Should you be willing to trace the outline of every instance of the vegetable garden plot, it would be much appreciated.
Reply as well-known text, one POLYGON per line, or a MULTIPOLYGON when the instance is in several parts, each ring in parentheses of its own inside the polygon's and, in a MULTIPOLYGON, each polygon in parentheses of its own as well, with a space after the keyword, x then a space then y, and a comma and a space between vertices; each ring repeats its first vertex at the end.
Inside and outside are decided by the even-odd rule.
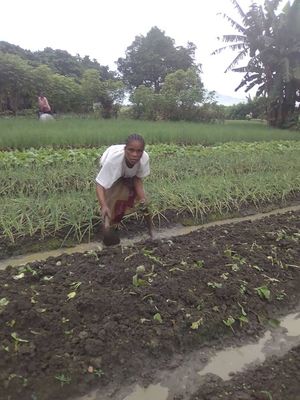
POLYGON ((299 302, 300 214, 291 212, 280 216, 272 216, 259 221, 208 228, 171 240, 146 242, 127 248, 118 247, 105 251, 61 256, 15 268, 8 268, 0 273, 1 296, 0 301, 1 339, 0 358, 1 399, 64 399, 89 392, 92 387, 103 387, 112 382, 118 387, 138 379, 149 383, 156 369, 168 366, 175 354, 188 352, 204 345, 214 346, 229 343, 237 343, 246 338, 255 338, 263 332, 268 321, 291 309, 299 302))

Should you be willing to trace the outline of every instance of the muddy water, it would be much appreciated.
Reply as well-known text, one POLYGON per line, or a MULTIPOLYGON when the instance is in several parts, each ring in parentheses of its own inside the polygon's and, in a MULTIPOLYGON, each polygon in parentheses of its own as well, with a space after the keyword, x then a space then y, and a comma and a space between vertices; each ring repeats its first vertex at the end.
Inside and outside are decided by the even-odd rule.
MULTIPOLYGON (((160 229, 154 232, 154 239, 169 239, 173 237, 187 234, 197 230, 213 226, 217 226, 246 221, 255 221, 271 215, 282 214, 291 211, 296 211, 300 210, 300 205, 294 206, 273 210, 267 213, 261 213, 239 218, 227 219, 195 226, 184 227, 180 225, 165 229, 160 229)), ((44 252, 34 253, 22 256, 13 257, 0 261, 0 270, 5 269, 8 265, 15 266, 21 265, 35 261, 41 261, 46 259, 49 257, 54 257, 59 256, 64 253, 69 254, 77 252, 81 252, 101 250, 105 247, 101 242, 91 242, 82 244, 69 248, 63 248, 44 252)), ((121 246, 129 246, 142 240, 149 239, 147 234, 140 235, 131 239, 121 239, 121 246)))
POLYGON ((155 383, 145 388, 137 384, 129 387, 117 388, 112 385, 104 389, 96 390, 85 396, 73 400, 165 400, 172 399, 176 395, 184 400, 189 398, 191 394, 198 390, 208 377, 212 374, 219 376, 224 380, 230 379, 231 374, 247 369, 249 365, 253 364, 257 365, 261 363, 268 357, 272 355, 282 356, 293 347, 300 344, 300 305, 295 313, 289 314, 285 317, 279 320, 279 326, 266 332, 264 336, 255 342, 247 343, 243 346, 226 348, 220 351, 216 351, 207 348, 193 353, 186 358, 179 357, 175 358, 171 370, 162 371, 158 371, 155 383))

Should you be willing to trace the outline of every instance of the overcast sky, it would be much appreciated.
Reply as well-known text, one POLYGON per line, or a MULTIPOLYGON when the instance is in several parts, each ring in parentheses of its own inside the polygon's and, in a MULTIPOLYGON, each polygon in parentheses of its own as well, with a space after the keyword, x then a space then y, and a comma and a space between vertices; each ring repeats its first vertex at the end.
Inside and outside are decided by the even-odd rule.
MULTIPOLYGON (((141 35, 145 36, 153 26, 157 26, 175 41, 176 46, 186 46, 189 40, 197 46, 196 61, 202 64, 203 73, 202 78, 206 89, 215 90, 220 94, 244 99, 246 95, 242 89, 237 92, 233 91, 241 80, 243 75, 236 73, 224 73, 225 69, 234 57, 234 53, 229 50, 219 55, 211 56, 212 51, 222 46, 222 42, 218 41, 216 37, 234 32, 228 22, 217 13, 224 12, 240 22, 239 17, 230 0, 120 0, 76 0, 52 0, 48 2, 33 0, 6 0, 1 2, 1 12, 0 39, 33 51, 42 50, 46 47, 65 50, 74 55, 78 53, 82 57, 88 54, 91 59, 96 58, 101 65, 108 65, 112 70, 116 70, 115 63, 119 57, 124 57, 126 48, 131 45, 136 36, 141 35)), ((240 0, 239 4, 243 7, 244 11, 248 10, 251 0, 240 0)), ((257 0, 256 3, 263 3, 263 0, 257 0)))

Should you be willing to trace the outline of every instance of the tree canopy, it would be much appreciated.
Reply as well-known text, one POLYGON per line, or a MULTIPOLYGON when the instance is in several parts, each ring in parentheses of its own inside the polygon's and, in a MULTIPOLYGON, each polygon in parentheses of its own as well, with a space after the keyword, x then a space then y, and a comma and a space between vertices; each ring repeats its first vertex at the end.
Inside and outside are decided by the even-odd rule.
POLYGON ((180 46, 176 47, 173 39, 167 36, 157 27, 152 27, 146 36, 137 36, 131 45, 126 49, 126 58, 119 58, 117 62, 118 70, 121 74, 124 81, 130 89, 134 89, 141 85, 155 89, 155 93, 159 93, 163 83, 167 74, 172 73, 180 69, 185 71, 192 67, 200 69, 200 66, 195 64, 195 53, 196 47, 193 43, 189 42, 186 47, 180 46))

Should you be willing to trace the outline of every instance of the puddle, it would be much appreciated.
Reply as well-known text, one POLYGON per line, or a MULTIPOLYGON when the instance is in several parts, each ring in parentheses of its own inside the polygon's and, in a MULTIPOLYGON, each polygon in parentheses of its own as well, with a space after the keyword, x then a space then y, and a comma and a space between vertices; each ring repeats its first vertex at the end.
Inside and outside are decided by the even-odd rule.
POLYGON ((296 337, 300 335, 300 313, 296 313, 294 314, 290 314, 283 319, 280 324, 282 327, 287 329, 287 335, 291 337, 291 336, 295 336, 296 337))
POLYGON ((257 344, 250 344, 240 347, 226 349, 217 353, 205 367, 198 372, 202 376, 208 373, 216 374, 224 380, 230 379, 230 374, 241 371, 248 365, 252 363, 261 363, 265 361, 267 355, 276 354, 281 355, 292 347, 293 342, 292 338, 297 338, 297 344, 300 343, 300 313, 292 313, 279 320, 280 324, 278 328, 274 330, 274 332, 267 331, 257 344))
MULTIPOLYGON (((180 225, 171 228, 161 229, 154 232, 154 239, 169 239, 176 236, 180 236, 188 234, 197 230, 213 226, 218 226, 246 221, 255 221, 271 215, 282 214, 291 211, 296 211, 300 210, 300 205, 298 206, 294 206, 273 210, 269 212, 256 214, 248 216, 217 221, 195 226, 184 227, 180 225)), ((91 242, 89 243, 83 243, 70 248, 62 248, 45 252, 35 253, 13 257, 0 261, 0 270, 5 269, 8 265, 15 266, 23 265, 32 262, 45 260, 49 257, 56 257, 65 254, 70 254, 78 252, 82 253, 88 251, 102 250, 105 246, 100 242, 91 242)), ((145 240, 149 238, 147 234, 140 234, 139 236, 131 239, 121 239, 121 246, 130 246, 135 243, 145 240)))
POLYGON ((267 332, 263 338, 259 340, 258 344, 251 344, 244 346, 240 348, 232 348, 222 351, 218 352, 217 356, 214 356, 207 366, 198 372, 199 375, 204 375, 208 373, 212 373, 219 376, 224 380, 230 379, 230 374, 241 371, 245 365, 254 362, 264 362, 266 357, 263 352, 263 348, 267 341, 271 339, 271 333, 267 332))
POLYGON ((162 387, 162 386, 158 384, 159 385, 151 385, 146 388, 143 388, 138 385, 136 387, 133 393, 125 397, 124 400, 167 400, 169 391, 168 388, 162 387))
POLYGON ((245 370, 252 364, 260 364, 273 355, 282 356, 293 347, 300 344, 300 305, 295 313, 289 314, 279 320, 280 324, 278 327, 268 331, 255 343, 248 343, 242 346, 236 347, 231 346, 220 351, 213 352, 213 349, 208 348, 193 352, 184 358, 180 355, 175 356, 173 362, 173 368, 170 370, 158 370, 156 377, 151 385, 145 388, 139 385, 117 388, 112 384, 108 387, 96 390, 85 396, 75 400, 170 400, 175 398, 179 398, 183 400, 189 399, 191 395, 197 391, 211 373, 220 377, 224 380, 230 379, 231 374, 245 370))

